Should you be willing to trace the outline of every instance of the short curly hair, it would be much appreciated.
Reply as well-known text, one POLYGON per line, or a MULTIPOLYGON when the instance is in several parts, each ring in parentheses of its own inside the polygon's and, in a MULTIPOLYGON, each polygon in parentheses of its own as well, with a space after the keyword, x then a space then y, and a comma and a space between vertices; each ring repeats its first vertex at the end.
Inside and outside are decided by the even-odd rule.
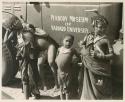
POLYGON ((64 40, 66 37, 70 37, 74 42, 74 36, 70 34, 68 34, 64 36, 64 40))
POLYGON ((26 32, 34 33, 35 29, 34 25, 30 24, 26 24, 28 25, 26 27, 25 25, 22 31, 23 33, 26 32))
POLYGON ((91 18, 91 22, 93 27, 98 26, 96 25, 100 23, 104 26, 102 27, 107 27, 108 25, 108 21, 105 17, 101 15, 96 15, 98 16, 94 16, 91 18))

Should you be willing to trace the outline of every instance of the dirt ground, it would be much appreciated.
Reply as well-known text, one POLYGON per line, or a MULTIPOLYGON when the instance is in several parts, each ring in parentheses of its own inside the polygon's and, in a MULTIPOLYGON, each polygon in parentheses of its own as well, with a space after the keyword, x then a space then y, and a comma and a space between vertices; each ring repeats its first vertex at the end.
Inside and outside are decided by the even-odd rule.
MULTIPOLYGON (((17 73, 16 78, 13 79, 7 86, 3 86, 2 89, 2 94, 1 92, 2 96, 1 98, 4 99, 8 99, 6 100, 10 99, 14 99, 19 100, 21 99, 21 100, 25 99, 24 96, 24 94, 22 92, 21 85, 21 81, 19 73, 17 73)), ((54 99, 55 100, 60 99, 59 95, 59 91, 58 89, 55 93, 53 90, 54 89, 50 89, 46 91, 40 90, 40 92, 41 98, 39 98, 44 100, 47 99, 47 100, 50 99, 54 99)), ((35 98, 34 97, 30 97, 29 100, 34 100, 35 98)))
MULTIPOLYGON (((3 100, 13 99, 18 100, 24 100, 25 98, 24 99, 24 94, 22 92, 20 75, 19 71, 16 76, 7 86, 3 86, 2 88, 1 97, 3 100)), ((40 90, 40 94, 41 96, 40 100, 60 100, 59 93, 60 93, 58 89, 55 93, 53 90, 49 85, 49 89, 46 91, 40 90)), ((114 81, 113 82, 113 94, 112 99, 115 100, 121 100, 123 99, 122 95, 123 97, 123 88, 122 88, 123 86, 118 83, 114 81)), ((34 97, 30 97, 29 100, 33 100, 35 99, 34 97)), ((48 82, 50 82, 49 80, 48 82)))

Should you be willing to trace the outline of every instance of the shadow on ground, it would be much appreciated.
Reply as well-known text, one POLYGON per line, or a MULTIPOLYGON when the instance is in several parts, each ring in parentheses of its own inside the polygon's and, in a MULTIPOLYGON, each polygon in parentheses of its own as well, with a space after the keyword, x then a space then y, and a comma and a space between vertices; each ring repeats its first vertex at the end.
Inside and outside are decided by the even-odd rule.
POLYGON ((41 95, 40 100, 60 100, 60 97, 59 96, 53 97, 49 96, 45 96, 41 95))
POLYGON ((20 88, 22 87, 21 79, 19 78, 14 78, 9 82, 8 83, 6 86, 3 87, 5 87, 18 88, 20 88))

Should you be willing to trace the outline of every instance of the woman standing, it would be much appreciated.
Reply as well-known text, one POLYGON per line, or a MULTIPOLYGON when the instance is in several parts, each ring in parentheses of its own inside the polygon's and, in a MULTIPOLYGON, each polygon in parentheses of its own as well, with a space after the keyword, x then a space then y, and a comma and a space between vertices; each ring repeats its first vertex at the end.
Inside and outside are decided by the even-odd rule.
POLYGON ((81 99, 87 99, 85 100, 96 99, 111 99, 112 93, 111 73, 110 62, 110 60, 113 56, 113 50, 105 33, 106 29, 108 25, 108 21, 107 20, 104 16, 98 15, 93 17, 92 18, 92 23, 94 28, 94 32, 92 32, 86 35, 84 39, 81 43, 81 45, 84 45, 84 50, 82 53, 82 61, 84 65, 84 74, 83 89, 81 97, 81 99))

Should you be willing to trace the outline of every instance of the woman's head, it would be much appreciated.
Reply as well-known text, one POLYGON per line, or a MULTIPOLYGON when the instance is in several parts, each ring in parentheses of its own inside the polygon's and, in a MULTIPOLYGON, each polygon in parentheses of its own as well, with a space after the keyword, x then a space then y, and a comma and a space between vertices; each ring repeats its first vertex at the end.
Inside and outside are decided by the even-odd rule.
POLYGON ((74 40, 74 36, 69 34, 65 36, 63 40, 63 46, 67 48, 70 48, 73 44, 74 40))
POLYGON ((4 23, 1 25, 5 28, 7 28, 12 31, 16 30, 19 31, 17 30, 22 30, 23 28, 22 24, 18 17, 14 15, 10 15, 12 16, 9 16, 3 20, 5 21, 1 22, 4 23))
POLYGON ((25 32, 29 32, 33 34, 35 33, 35 29, 34 25, 30 24, 23 24, 23 28, 22 32, 24 33, 25 32))
POLYGON ((95 30, 95 33, 100 34, 106 33, 105 32, 108 25, 108 21, 107 20, 104 16, 99 15, 97 16, 92 17, 92 24, 95 30))

